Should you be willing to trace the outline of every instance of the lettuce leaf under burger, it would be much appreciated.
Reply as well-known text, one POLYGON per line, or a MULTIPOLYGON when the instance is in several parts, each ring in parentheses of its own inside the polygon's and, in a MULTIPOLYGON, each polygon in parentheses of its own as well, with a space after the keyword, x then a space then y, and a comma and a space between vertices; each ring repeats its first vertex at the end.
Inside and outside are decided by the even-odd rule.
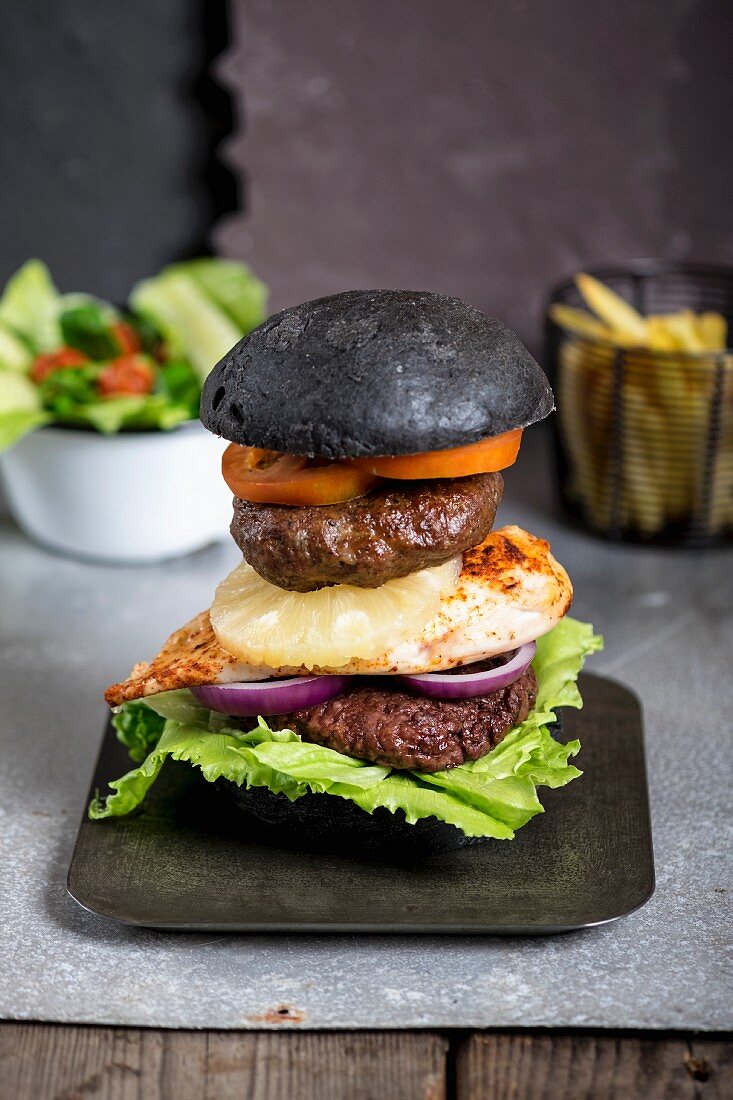
POLYGON ((466 836, 513 839, 515 831, 544 810, 537 794, 537 787, 562 787, 582 774, 570 761, 581 748, 577 739, 562 745, 549 732, 558 708, 583 706, 576 680, 587 656, 603 647, 591 626, 566 617, 550 633, 539 639, 533 666, 539 683, 535 709, 482 759, 434 774, 397 771, 353 758, 334 750, 302 741, 293 730, 273 731, 262 718, 252 730, 237 729, 226 716, 207 710, 186 690, 171 691, 123 705, 113 719, 119 737, 139 766, 111 783, 112 792, 106 798, 94 797, 88 811, 92 819, 126 815, 141 804, 167 758, 191 763, 209 783, 221 778, 247 787, 261 786, 294 800, 312 792, 348 799, 369 813, 380 807, 403 811, 408 823, 431 817, 458 827, 466 836))

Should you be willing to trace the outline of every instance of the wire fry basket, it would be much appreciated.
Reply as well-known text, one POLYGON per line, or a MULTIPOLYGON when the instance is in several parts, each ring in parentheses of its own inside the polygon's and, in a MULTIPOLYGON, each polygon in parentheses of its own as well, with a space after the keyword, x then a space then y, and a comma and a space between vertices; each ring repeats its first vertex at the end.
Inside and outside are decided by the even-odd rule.
MULTIPOLYGON (((733 351, 659 351, 644 347, 624 347, 566 327, 548 317, 546 329, 546 362, 556 394, 555 449, 560 500, 567 516, 585 528, 608 539, 657 545, 708 547, 733 542, 733 351)), ((644 315, 670 314, 685 308, 698 313, 714 311, 727 319, 729 333, 733 319, 733 269, 689 264, 667 264, 645 261, 626 268, 591 272, 644 315)), ((557 286, 549 301, 576 307, 584 304, 573 281, 557 286)))

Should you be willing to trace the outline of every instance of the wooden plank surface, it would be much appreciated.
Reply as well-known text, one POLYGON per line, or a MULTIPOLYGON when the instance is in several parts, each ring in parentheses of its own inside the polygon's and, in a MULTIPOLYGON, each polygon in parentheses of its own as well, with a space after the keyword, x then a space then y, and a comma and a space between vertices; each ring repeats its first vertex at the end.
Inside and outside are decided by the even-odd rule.
POLYGON ((721 1100, 733 1097, 732 1044, 702 1038, 604 1035, 517 1032, 476 1034, 465 1041, 457 1054, 455 1094, 458 1100, 626 1100, 721 1100))
POLYGON ((0 1100, 279 1100, 444 1100, 447 1038, 426 1032, 345 1033, 195 1032, 12 1023, 0 1024, 0 1100))
POLYGON ((0 1100, 280 1100, 447 1100, 636 1100, 729 1100, 733 1095, 733 1042, 705 1037, 514 1032, 441 1035, 428 1032, 203 1032, 75 1026, 0 1022, 0 1100))
POLYGON ((733 1095, 733 1041, 726 1039, 722 1041, 696 1036, 690 1040, 688 1054, 684 1060, 688 1071, 697 1085, 696 1097, 706 1100, 729 1100, 733 1095))

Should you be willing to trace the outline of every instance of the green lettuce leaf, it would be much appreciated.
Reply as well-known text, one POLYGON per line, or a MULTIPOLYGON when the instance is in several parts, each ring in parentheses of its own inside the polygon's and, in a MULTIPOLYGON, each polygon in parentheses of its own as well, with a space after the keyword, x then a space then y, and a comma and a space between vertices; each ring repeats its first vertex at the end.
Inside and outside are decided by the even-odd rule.
POLYGON ((0 452, 12 446, 27 433, 49 421, 50 417, 42 408, 38 389, 28 377, 15 371, 0 369, 0 452))
POLYGON ((67 403, 53 410, 55 421, 73 426, 89 426, 104 434, 113 434, 121 430, 146 430, 153 429, 168 430, 191 418, 191 411, 186 405, 171 404, 166 396, 162 394, 112 396, 111 398, 88 403, 67 403))
POLYGON ((84 295, 74 295, 70 304, 65 302, 58 318, 64 344, 77 349, 94 361, 102 361, 116 357, 122 353, 122 348, 111 327, 118 319, 117 313, 106 303, 84 295))
MULTIPOLYGON (((95 819, 126 814, 139 806, 167 758, 187 762, 199 768, 207 781, 223 778, 244 786, 264 786, 293 800, 313 791, 349 799, 369 813, 380 807, 403 811, 410 824, 429 816, 456 826, 469 836, 511 839, 517 829, 543 810, 536 788, 563 786, 582 773, 569 762, 581 748, 577 740, 564 745, 553 740, 548 728, 560 706, 582 706, 576 682, 586 656, 603 646, 589 625, 567 618, 539 642, 534 664, 539 686, 536 707, 524 722, 511 731, 496 749, 478 761, 436 774, 400 772, 361 761, 327 748, 303 742, 293 731, 271 731, 262 718, 255 729, 245 732, 221 724, 229 720, 206 710, 186 691, 168 692, 121 708, 120 716, 130 707, 148 708, 165 723, 156 743, 140 766, 110 784, 113 792, 105 798, 94 798, 88 813, 95 819)), ((139 751, 143 740, 135 738, 135 751, 139 751)))
POLYGON ((245 733, 229 729, 218 732, 168 719, 160 740, 141 765, 110 785, 116 792, 103 801, 95 797, 88 812, 92 818, 123 815, 138 806, 157 776, 166 758, 185 761, 199 768, 208 781, 224 778, 248 786, 266 786, 272 791, 285 793, 292 801, 310 790, 323 793, 341 794, 345 797, 380 781, 389 773, 389 769, 366 763, 326 748, 305 743, 292 731, 271 731, 263 721, 255 730, 245 733))
POLYGON ((139 699, 126 704, 115 712, 112 718, 112 724, 116 731, 117 739, 126 746, 132 760, 138 763, 143 761, 160 740, 167 720, 139 699))
MULTIPOLYGON (((98 390, 98 380, 104 368, 104 363, 89 362, 81 366, 54 370, 37 387, 33 387, 44 407, 58 423, 92 428, 105 434, 112 434, 124 429, 130 430, 169 429, 184 421, 196 418, 198 411, 198 381, 194 394, 189 389, 180 396, 175 395, 166 386, 161 376, 166 368, 156 370, 159 391, 150 394, 117 396, 100 398, 98 390)), ((190 387, 191 370, 184 364, 183 369, 190 387)), ((0 374, 0 402, 2 391, 2 374, 0 374)), ((27 379, 21 380, 31 385, 27 379)))
POLYGON ((0 370, 0 413, 17 412, 21 411, 32 412, 40 411, 42 404, 38 389, 30 379, 23 374, 7 370, 0 370))
POLYGON ((13 410, 15 411, 0 412, 0 453, 12 446, 32 430, 49 422, 51 418, 46 412, 35 410, 13 410))
POLYGON ((266 318, 267 288, 243 263, 215 258, 201 258, 168 266, 157 275, 139 282, 133 289, 130 300, 133 310, 156 329, 164 339, 171 356, 191 361, 200 381, 204 380, 213 366, 248 332, 266 318))
POLYGON ((210 711, 200 703, 188 689, 175 689, 137 701, 146 705, 152 710, 165 719, 171 719, 183 724, 187 724, 204 728, 208 728, 209 716, 215 713, 210 711))
POLYGON ((191 419, 198 418, 199 412, 201 386, 199 378, 191 364, 185 360, 170 360, 158 365, 156 377, 156 392, 165 395, 170 404, 188 409, 191 419))
POLYGON ((151 322, 163 337, 172 357, 188 359, 196 369, 199 379, 203 381, 211 369, 243 335, 239 326, 207 296, 198 283, 184 273, 165 270, 159 275, 138 283, 129 298, 133 309, 145 319, 151 322))
POLYGON ((0 321, 28 343, 34 352, 48 351, 59 347, 62 342, 58 318, 61 296, 54 285, 47 267, 41 260, 31 259, 24 264, 11 278, 6 285, 0 298, 0 321))
POLYGON ((29 346, 25 340, 19 336, 6 324, 0 321, 0 369, 20 372, 24 374, 30 367, 33 360, 33 356, 29 346))
POLYGON ((239 327, 243 336, 265 320, 267 315, 268 288, 244 263, 211 257, 202 257, 174 265, 166 270, 185 274, 193 279, 209 298, 213 300, 239 327))
POLYGON ((99 364, 87 363, 79 366, 52 369, 36 387, 40 400, 45 408, 54 414, 59 419, 63 419, 69 410, 73 411, 79 406, 100 401, 97 384, 101 368, 99 364))

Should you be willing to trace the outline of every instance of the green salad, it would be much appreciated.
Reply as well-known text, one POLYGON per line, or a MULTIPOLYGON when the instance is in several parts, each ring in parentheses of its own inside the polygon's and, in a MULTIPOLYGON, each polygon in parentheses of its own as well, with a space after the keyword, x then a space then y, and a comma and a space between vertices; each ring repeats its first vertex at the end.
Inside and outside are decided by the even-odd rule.
POLYGON ((243 263, 213 258, 201 258, 172 265, 134 286, 124 311, 85 293, 60 293, 42 261, 31 259, 8 281, 0 298, 0 451, 7 449, 33 428, 55 423, 113 433, 122 430, 168 429, 198 416, 201 385, 212 366, 243 336, 266 318, 267 288, 243 263))
POLYGON ((580 749, 579 741, 557 742, 549 731, 559 708, 583 706, 576 680, 587 656, 602 648, 602 640, 589 625, 566 617, 548 634, 538 640, 533 666, 539 683, 535 709, 496 748, 477 761, 432 774, 397 771, 350 757, 333 749, 305 742, 291 730, 273 731, 262 718, 254 728, 244 728, 245 720, 235 720, 204 708, 188 690, 175 690, 125 704, 115 714, 114 725, 137 767, 110 784, 112 791, 106 798, 96 796, 88 811, 93 819, 125 815, 140 805, 168 759, 187 762, 211 782, 221 778, 246 786, 263 786, 294 801, 312 791, 350 800, 369 813, 380 807, 403 811, 409 824, 430 816, 457 827, 468 836, 507 839, 543 809, 537 793, 539 787, 560 788, 582 774, 571 762, 580 749))

